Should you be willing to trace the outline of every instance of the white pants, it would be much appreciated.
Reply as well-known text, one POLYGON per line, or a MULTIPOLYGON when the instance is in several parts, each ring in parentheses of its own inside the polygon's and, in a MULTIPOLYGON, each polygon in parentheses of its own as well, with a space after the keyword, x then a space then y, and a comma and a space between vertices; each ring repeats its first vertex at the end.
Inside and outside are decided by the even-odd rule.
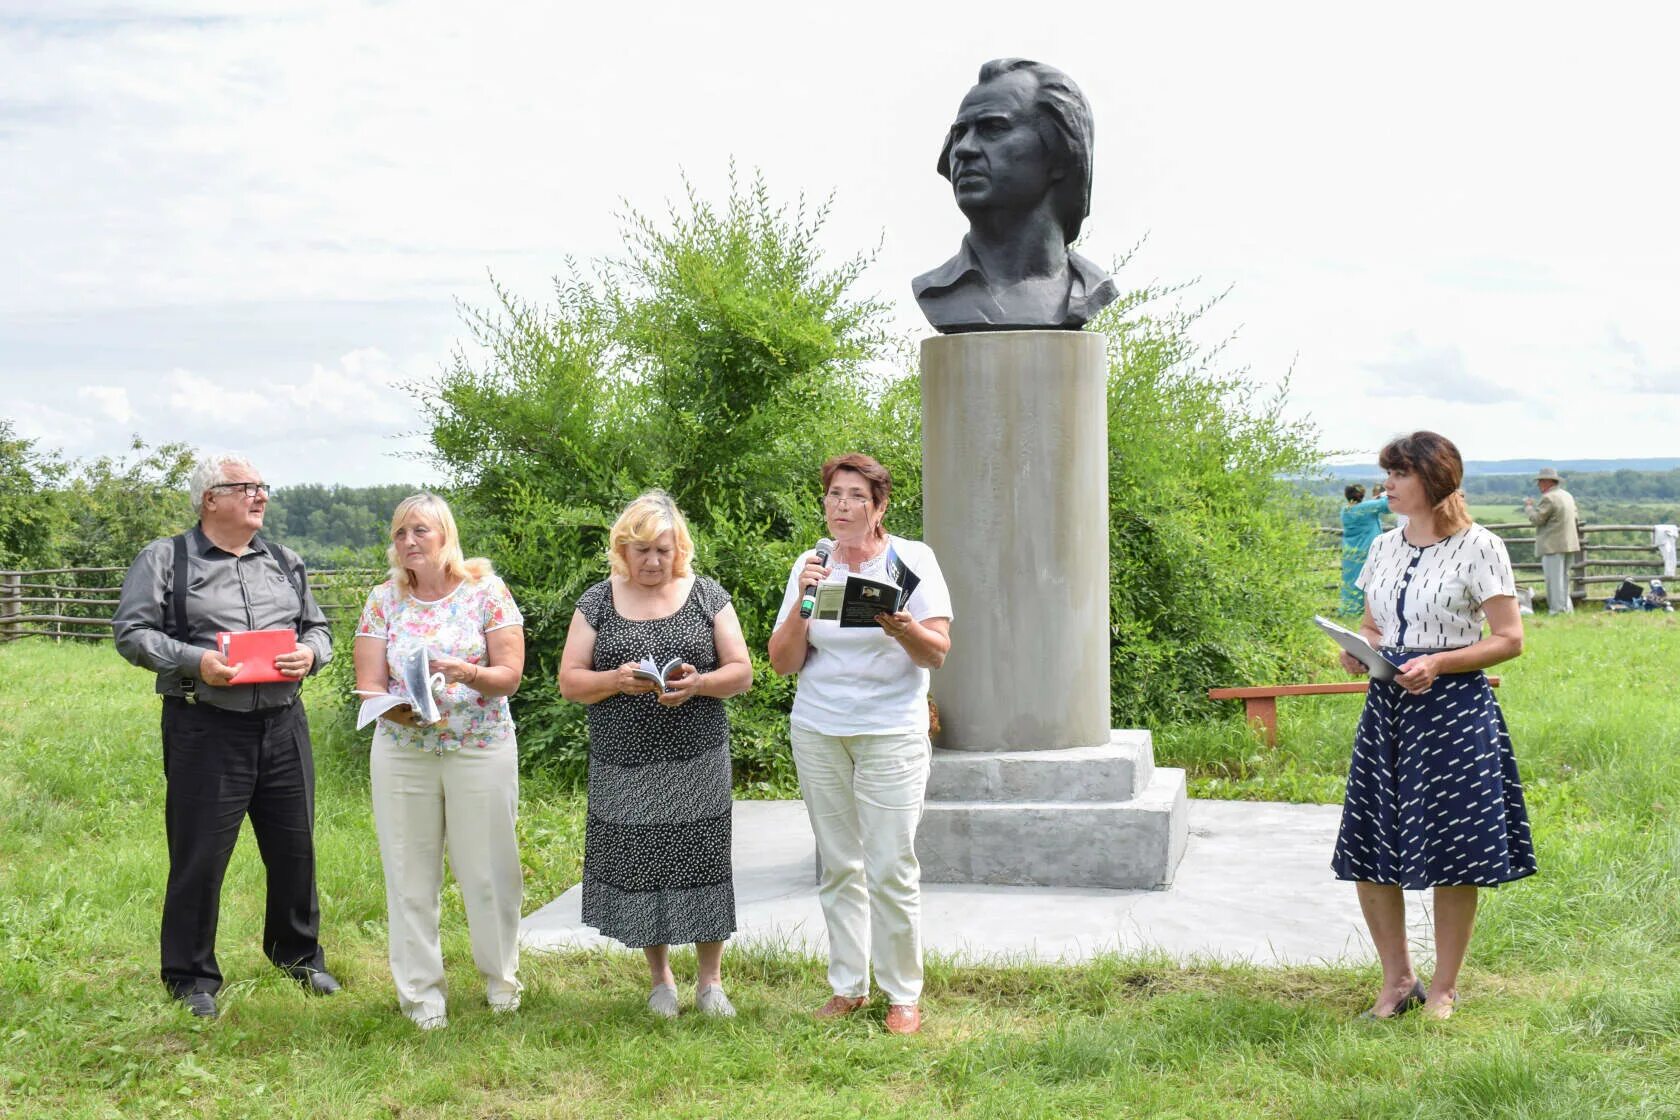
POLYGON ((1547 589, 1548 613, 1571 613, 1573 608, 1569 585, 1569 555, 1565 553, 1543 554, 1540 559, 1547 589))
POLYGON ((833 737, 793 725, 790 734, 801 789, 823 865, 819 893, 826 923, 830 953, 829 982, 834 993, 855 998, 868 995, 871 963, 876 982, 893 1004, 917 1004, 923 979, 920 927, 920 868, 913 848, 929 774, 930 744, 925 733, 833 737))
POLYGON ((485 980, 488 999, 493 1006, 514 1003, 522 988, 516 977, 522 897, 522 872, 515 831, 518 799, 517 744, 512 731, 486 749, 467 748, 438 755, 404 747, 381 725, 374 738, 371 759, 372 802, 387 891, 390 966, 402 1011, 417 1022, 445 1016, 445 976, 439 932, 444 846, 463 897, 475 965, 485 980))

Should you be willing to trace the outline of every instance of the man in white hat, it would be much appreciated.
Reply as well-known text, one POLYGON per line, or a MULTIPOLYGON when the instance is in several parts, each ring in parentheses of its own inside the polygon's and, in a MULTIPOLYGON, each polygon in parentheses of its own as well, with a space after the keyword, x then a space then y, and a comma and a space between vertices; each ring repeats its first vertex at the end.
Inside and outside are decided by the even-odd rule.
POLYGON ((1533 498, 1524 499, 1525 516, 1536 526, 1536 552, 1540 559, 1546 584, 1549 613, 1567 613, 1573 610, 1569 590, 1569 555, 1580 550, 1575 500, 1561 485, 1560 476, 1554 468, 1546 467, 1537 472, 1536 481, 1541 497, 1537 504, 1533 498))

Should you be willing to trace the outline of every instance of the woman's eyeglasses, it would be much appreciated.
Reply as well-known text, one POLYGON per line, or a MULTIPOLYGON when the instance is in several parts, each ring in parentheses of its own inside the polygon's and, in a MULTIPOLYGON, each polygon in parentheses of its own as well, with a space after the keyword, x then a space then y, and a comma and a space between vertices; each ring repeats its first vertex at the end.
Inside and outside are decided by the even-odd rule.
POLYGON ((830 508, 845 508, 866 506, 870 499, 859 495, 845 495, 837 493, 830 493, 823 496, 823 503, 830 508))

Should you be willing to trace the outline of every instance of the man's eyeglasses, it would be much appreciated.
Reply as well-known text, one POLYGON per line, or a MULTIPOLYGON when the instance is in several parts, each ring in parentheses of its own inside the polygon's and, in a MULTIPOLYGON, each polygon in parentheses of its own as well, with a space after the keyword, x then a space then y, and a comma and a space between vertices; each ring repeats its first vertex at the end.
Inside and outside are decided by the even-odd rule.
POLYGON ((265 483, 247 483, 242 482, 217 484, 207 487, 207 490, 227 490, 242 494, 246 499, 252 499, 260 495, 267 497, 270 487, 265 483))

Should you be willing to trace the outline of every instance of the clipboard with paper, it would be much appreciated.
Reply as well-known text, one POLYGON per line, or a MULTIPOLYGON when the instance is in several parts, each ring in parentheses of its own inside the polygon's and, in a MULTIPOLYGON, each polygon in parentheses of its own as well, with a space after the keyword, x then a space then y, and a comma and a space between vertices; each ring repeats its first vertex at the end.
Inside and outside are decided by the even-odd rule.
POLYGON ((1401 669, 1375 648, 1361 635, 1322 616, 1315 615, 1313 621, 1321 629, 1345 651, 1366 666, 1372 680, 1392 681, 1401 669))

